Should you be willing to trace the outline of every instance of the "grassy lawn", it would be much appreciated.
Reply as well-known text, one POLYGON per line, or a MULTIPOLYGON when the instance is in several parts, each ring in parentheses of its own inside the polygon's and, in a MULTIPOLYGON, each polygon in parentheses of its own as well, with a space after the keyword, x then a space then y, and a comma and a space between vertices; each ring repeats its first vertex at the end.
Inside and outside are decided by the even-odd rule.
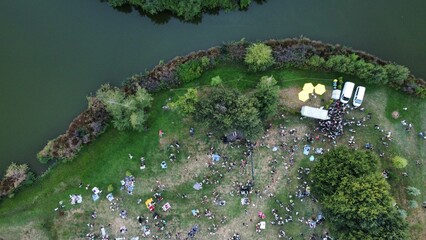
MULTIPOLYGON (((185 236, 194 224, 198 224, 200 229, 196 239, 225 239, 237 232, 245 239, 277 239, 279 229, 295 239, 307 239, 313 235, 319 236, 328 230, 327 221, 313 229, 305 224, 306 220, 321 213, 320 206, 309 197, 298 198, 294 195, 306 176, 298 173, 300 166, 305 170, 313 165, 301 151, 306 143, 302 140, 295 141, 296 136, 301 140, 305 133, 312 133, 316 125, 315 120, 299 118, 298 112, 302 103, 297 100, 297 94, 305 82, 322 83, 327 86, 327 92, 306 105, 324 105, 328 102, 331 80, 339 75, 334 74, 291 69, 284 69, 255 74, 247 72, 242 65, 222 64, 204 73, 200 79, 184 86, 155 94, 146 132, 120 132, 110 127, 96 141, 85 147, 74 160, 59 164, 31 186, 21 190, 11 198, 0 201, 0 239, 85 239, 85 235, 91 231, 98 235, 102 224, 111 236, 140 236, 141 232, 136 216, 149 217, 152 235, 158 235, 160 239, 165 239, 168 232, 174 237, 177 232, 185 236), (245 147, 238 144, 225 145, 215 136, 207 137, 208 129, 200 122, 195 122, 172 111, 165 111, 161 108, 172 98, 172 102, 190 87, 209 87, 211 78, 217 75, 221 77, 226 87, 235 87, 245 91, 254 87, 262 75, 274 75, 281 88, 280 111, 269 130, 258 140, 254 156, 255 186, 248 206, 242 206, 238 194, 238 182, 243 183, 251 179, 250 163, 244 168, 240 167, 245 147), (164 231, 157 230, 151 214, 143 203, 157 191, 162 193, 164 200, 157 205, 157 211, 167 223, 164 231), (129 171, 136 179, 133 195, 120 190, 120 180, 126 176, 129 171), (281 226, 271 225, 273 207, 284 218, 291 216, 292 220, 281 226), (116 198, 117 210, 112 212, 110 203, 105 199, 107 188, 111 183, 114 188, 113 193, 116 198), (267 229, 259 233, 255 233, 255 224, 261 220, 257 215, 259 210, 266 214, 267 229), (285 146, 296 145, 299 149, 294 156, 294 165, 290 166, 290 156, 286 147, 280 147, 278 151, 272 151, 273 146, 285 146), (228 158, 208 167, 212 150, 228 158), (69 194, 82 194, 84 203, 77 205, 69 205, 69 194), (92 202, 90 189, 95 186, 103 190, 100 201, 92 202), (139 170, 139 159, 144 156, 147 169, 139 170), (204 181, 203 189, 197 191, 193 189, 194 183, 204 181), (168 212, 161 211, 161 206, 168 201, 172 207, 168 212), (215 216, 211 219, 204 216, 204 209, 210 209, 215 216), (128 212, 128 219, 120 218, 118 212, 123 209, 128 212), (199 209, 201 217, 197 218, 191 215, 191 209, 199 209), (65 203, 64 211, 54 211, 59 205, 59 200, 65 203), (214 199, 227 201, 225 206, 215 205, 214 199), (197 131, 194 137, 189 136, 189 127, 194 127, 197 131), (119 233, 120 226, 126 226, 129 231, 125 234, 119 233), (161 169, 160 164, 164 160, 168 165, 168 169, 161 169), (95 220, 89 217, 94 210, 99 215, 95 220), (172 163, 168 158, 173 153, 178 157, 172 163), (157 134, 160 129, 166 133, 161 139, 157 134), (297 129, 294 135, 289 134, 290 129, 297 129), (292 211, 285 209, 293 202, 292 211), (94 228, 88 228, 87 223, 94 223, 94 228), (172 147, 178 140, 180 148, 172 147), (87 184, 91 184, 89 190, 84 189, 87 184), (133 159, 129 159, 128 154, 134 155, 133 159)), ((362 149, 365 143, 370 142, 375 146, 374 151, 385 154, 380 163, 381 168, 390 171, 389 181, 397 204, 409 212, 410 231, 413 239, 426 239, 426 218, 422 208, 408 210, 407 199, 415 199, 421 204, 426 199, 423 195, 426 191, 425 176, 426 142, 417 137, 418 131, 426 129, 426 102, 385 87, 366 85, 365 111, 353 110, 345 118, 360 120, 371 111, 373 118, 367 121, 365 127, 347 127, 345 134, 338 139, 338 144, 346 145, 351 134, 357 139, 354 148, 362 149), (389 159, 395 155, 401 155, 409 160, 408 168, 401 170, 393 169, 389 159), (404 188, 408 186, 414 186, 422 191, 422 195, 408 198, 404 188), (388 131, 392 131, 393 139, 386 148, 380 138, 388 131), (412 123, 414 129, 408 133, 399 121, 404 119, 412 123), (390 114, 397 109, 402 116, 395 121, 390 114), (353 128, 356 132, 350 134, 347 128, 353 128), (408 177, 403 176, 401 172, 408 172, 408 177), (383 131, 374 128, 378 124, 383 131)), ((326 149, 334 148, 333 143, 317 141, 312 145, 326 149)), ((344 79, 364 84, 356 79, 344 76, 344 79)))

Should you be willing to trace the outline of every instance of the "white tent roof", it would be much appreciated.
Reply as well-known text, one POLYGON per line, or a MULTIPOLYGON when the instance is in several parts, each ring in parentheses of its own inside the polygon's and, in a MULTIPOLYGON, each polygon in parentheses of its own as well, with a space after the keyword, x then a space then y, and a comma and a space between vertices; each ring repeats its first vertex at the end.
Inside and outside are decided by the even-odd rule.
POLYGON ((316 108, 308 106, 303 106, 301 110, 301 115, 304 116, 308 117, 322 120, 326 120, 330 119, 328 115, 328 111, 323 109, 316 108))

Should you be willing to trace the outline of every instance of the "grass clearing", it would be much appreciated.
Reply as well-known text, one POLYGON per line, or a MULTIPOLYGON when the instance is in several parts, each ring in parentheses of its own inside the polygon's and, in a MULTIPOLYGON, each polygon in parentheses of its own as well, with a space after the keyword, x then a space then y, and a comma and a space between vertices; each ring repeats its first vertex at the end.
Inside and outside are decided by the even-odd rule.
MULTIPOLYGON (((298 113, 301 103, 297 99, 297 94, 305 82, 322 83, 329 87, 336 74, 320 73, 302 70, 285 69, 253 74, 246 71, 244 65, 220 64, 216 67, 204 73, 199 80, 179 88, 161 92, 155 95, 148 123, 148 130, 144 132, 120 132, 110 127, 95 141, 83 149, 76 159, 58 165, 31 186, 19 191, 12 199, 5 199, 0 202, 0 239, 83 239, 90 230, 99 235, 100 224, 106 226, 108 233, 113 236, 140 236, 141 232, 135 217, 142 215, 150 218, 150 226, 153 234, 165 240, 166 232, 185 236, 195 223, 201 227, 196 239, 224 239, 236 232, 240 233, 243 239, 276 239, 281 228, 293 238, 306 239, 313 235, 319 236, 328 230, 327 222, 311 230, 303 221, 320 214, 320 207, 311 198, 297 199, 295 194, 303 179, 297 179, 299 168, 310 168, 313 164, 300 152, 306 142, 294 138, 303 138, 305 133, 312 133, 316 123, 313 119, 300 119, 298 113), (245 147, 237 144, 225 145, 217 137, 206 137, 208 131, 202 122, 194 122, 174 112, 161 110, 170 98, 175 99, 190 87, 205 87, 210 85, 211 78, 219 74, 225 87, 236 87, 243 91, 253 88, 262 75, 273 75, 281 87, 281 110, 268 131, 258 141, 254 156, 255 188, 250 197, 251 205, 241 207, 237 184, 251 179, 250 160, 245 168, 240 168, 245 147), (152 196, 157 185, 164 187, 163 195, 164 200, 157 208, 167 201, 173 206, 169 212, 158 211, 167 222, 166 230, 158 231, 153 224, 152 217, 143 202, 152 196), (117 211, 111 211, 110 204, 105 198, 107 187, 110 183, 114 188, 113 195, 118 198, 118 210, 125 209, 129 215, 127 219, 120 218, 117 211), (128 171, 136 177, 135 189, 132 196, 120 190, 120 181, 128 171), (78 187, 80 182, 98 187, 104 191, 99 201, 92 202, 90 191, 78 187), (274 220, 271 211, 274 207, 283 217, 292 216, 293 221, 280 226, 269 224, 274 220), (259 222, 258 211, 266 213, 267 229, 260 234, 255 232, 255 224, 259 222), (227 156, 228 160, 222 159, 212 167, 208 167, 212 147, 223 156, 227 156), (70 206, 69 194, 82 194, 83 201, 82 205, 70 206), (294 156, 294 166, 290 166, 290 155, 288 151, 291 145, 297 145, 299 149, 294 156), (203 189, 197 192, 192 188, 193 184, 204 180, 203 189), (61 199, 65 204, 64 212, 54 211, 61 199), (139 159, 144 156, 147 169, 139 170, 139 159), (203 213, 208 207, 216 217, 208 219, 203 213), (213 203, 215 198, 226 201, 226 206, 219 206, 213 203), (199 209, 202 216, 198 218, 192 216, 191 209, 199 209), (194 139, 189 136, 189 127, 193 127, 197 130, 194 139), (124 225, 128 228, 128 234, 119 234, 119 228, 124 225), (98 212, 98 218, 94 220, 89 217, 92 211, 98 212), (284 208, 294 201, 293 211, 289 212, 284 208), (169 162, 170 153, 176 154, 176 161, 169 162), (164 160, 168 165, 168 169, 161 169, 160 164, 164 160), (163 138, 158 137, 159 128, 166 132, 163 138), (214 234, 208 233, 214 224, 217 228, 214 234), (181 148, 170 148, 178 140, 181 148), (87 223, 95 223, 94 229, 89 229, 87 223), (289 129, 297 129, 294 135, 289 134, 289 129), (272 151, 273 146, 280 146, 277 152, 272 151), (133 159, 129 159, 128 153, 134 155, 133 159), (141 204, 137 204, 138 199, 144 200, 141 204), (281 208, 277 198, 285 207, 281 208)), ((419 139, 415 134, 421 129, 426 130, 426 102, 387 88, 368 85, 364 105, 366 111, 352 110, 345 118, 360 120, 369 112, 373 113, 373 118, 367 122, 366 127, 353 126, 354 133, 348 132, 349 127, 345 127, 345 134, 338 139, 338 144, 346 144, 350 136, 354 134, 356 141, 354 148, 362 149, 366 142, 374 143, 376 153, 386 152, 380 163, 381 168, 390 171, 389 179, 396 202, 409 213, 408 220, 413 239, 426 239, 424 224, 426 219, 423 209, 408 210, 407 203, 406 186, 416 186, 423 194, 414 198, 420 203, 426 200, 424 196, 426 192, 425 177, 426 142, 419 139), (391 167, 390 158, 394 155, 400 155, 410 160, 406 169, 398 170, 391 167), (380 139, 386 131, 392 131, 393 139, 386 148, 380 139), (413 131, 407 132, 400 122, 403 118, 413 123, 413 131), (399 110, 402 116, 397 120, 390 118, 390 112, 399 110), (415 160, 422 160, 422 164, 417 165, 415 160), (402 172, 408 172, 408 177, 403 177, 402 172), (383 131, 374 128, 377 123, 383 131)), ((315 106, 327 103, 331 88, 327 88, 325 95, 305 104, 315 106)), ((316 141, 313 146, 328 149, 334 148, 332 143, 316 141)), ((345 77, 359 84, 364 84, 355 79, 345 77)))

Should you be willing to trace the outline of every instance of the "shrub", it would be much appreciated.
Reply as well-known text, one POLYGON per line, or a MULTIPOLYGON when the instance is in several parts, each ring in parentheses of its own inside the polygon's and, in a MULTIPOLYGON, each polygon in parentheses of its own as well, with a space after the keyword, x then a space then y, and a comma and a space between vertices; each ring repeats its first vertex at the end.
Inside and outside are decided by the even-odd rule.
POLYGON ((408 163, 408 161, 404 158, 400 156, 396 156, 392 158, 392 163, 395 168, 401 169, 406 167, 408 163))
POLYGON ((318 69, 323 67, 325 63, 325 59, 317 55, 313 55, 313 56, 309 58, 306 62, 306 65, 313 68, 317 68, 318 69))
POLYGON ((247 48, 247 52, 245 56, 244 60, 248 67, 250 71, 254 71, 255 72, 259 71, 263 71, 274 64, 274 59, 272 55, 272 48, 262 43, 256 43, 251 45, 247 48))
POLYGON ((212 62, 208 57, 204 56, 199 59, 193 60, 191 60, 179 66, 176 71, 179 79, 184 82, 190 82, 200 77, 204 71, 214 64, 212 62))
POLYGON ((407 212, 403 209, 398 209, 398 214, 399 212, 400 216, 402 219, 406 219, 408 215, 407 216, 407 212))
POLYGON ((417 196, 421 194, 420 190, 412 186, 410 186, 406 188, 407 190, 407 194, 413 196, 417 196))
POLYGON ((414 200, 409 200, 408 203, 408 207, 412 209, 419 207, 418 206, 418 202, 414 200))
POLYGON ((305 44, 295 44, 297 45, 292 45, 287 47, 276 49, 273 53, 275 58, 278 63, 281 63, 289 66, 298 67, 303 67, 306 63, 307 61, 315 50, 313 46, 305 44))
POLYGON ((27 173, 28 173, 29 168, 27 164, 21 164, 11 163, 8 168, 7 167, 6 173, 2 181, 0 181, 0 197, 10 194, 22 184, 28 177, 27 173))
POLYGON ((216 76, 212 78, 211 81, 211 86, 217 86, 222 84, 222 78, 221 80, 220 76, 216 76))
POLYGON ((200 61, 196 60, 192 60, 179 66, 177 69, 177 74, 180 80, 181 80, 186 83, 194 80, 200 77, 202 73, 202 66, 200 61))
POLYGON ((115 189, 114 188, 112 184, 109 184, 107 188, 108 193, 109 192, 111 192, 115 189))

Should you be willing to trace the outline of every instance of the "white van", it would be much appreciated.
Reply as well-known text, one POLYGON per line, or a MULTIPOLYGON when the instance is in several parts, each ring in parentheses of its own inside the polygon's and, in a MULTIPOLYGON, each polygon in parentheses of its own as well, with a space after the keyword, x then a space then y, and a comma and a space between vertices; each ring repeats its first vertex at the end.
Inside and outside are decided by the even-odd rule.
POLYGON ((349 101, 352 95, 353 90, 355 85, 353 82, 345 82, 340 99, 341 102, 345 104, 347 104, 349 101))
POLYGON ((353 102, 353 106, 355 107, 359 107, 362 104, 365 93, 366 88, 362 86, 358 86, 356 89, 354 96, 353 102))

